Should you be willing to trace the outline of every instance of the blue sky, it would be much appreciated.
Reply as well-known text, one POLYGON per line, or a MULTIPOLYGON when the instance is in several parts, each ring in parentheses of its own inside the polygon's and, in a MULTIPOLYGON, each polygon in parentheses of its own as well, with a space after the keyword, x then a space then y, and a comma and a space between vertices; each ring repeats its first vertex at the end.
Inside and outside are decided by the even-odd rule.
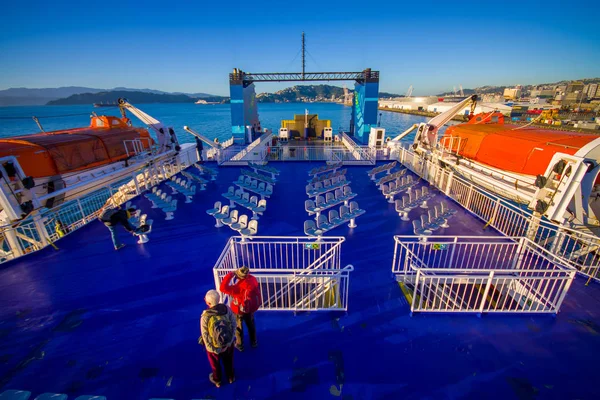
MULTIPOLYGON (((250 72, 292 72, 300 70, 300 34, 304 30, 307 36, 307 71, 358 71, 368 67, 381 71, 380 91, 403 93, 413 84, 417 95, 438 93, 459 85, 468 88, 484 85, 527 84, 600 76, 600 1, 441 2, 431 1, 356 1, 348 0, 258 1, 147 1, 136 3, 121 1, 78 2, 58 1, 13 2, 3 7, 3 27, 0 36, 0 88, 78 86, 109 88, 118 86, 228 95, 228 74, 234 66, 250 72)), ((258 84, 257 91, 275 91, 289 84, 258 84)))

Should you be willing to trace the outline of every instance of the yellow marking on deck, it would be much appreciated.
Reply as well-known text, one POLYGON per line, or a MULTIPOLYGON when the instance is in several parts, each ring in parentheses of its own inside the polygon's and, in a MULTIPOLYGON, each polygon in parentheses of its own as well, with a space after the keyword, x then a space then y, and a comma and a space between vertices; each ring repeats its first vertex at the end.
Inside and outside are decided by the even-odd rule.
POLYGON ((412 294, 410 290, 406 287, 403 282, 398 282, 400 288, 405 297, 409 304, 412 304, 412 294))

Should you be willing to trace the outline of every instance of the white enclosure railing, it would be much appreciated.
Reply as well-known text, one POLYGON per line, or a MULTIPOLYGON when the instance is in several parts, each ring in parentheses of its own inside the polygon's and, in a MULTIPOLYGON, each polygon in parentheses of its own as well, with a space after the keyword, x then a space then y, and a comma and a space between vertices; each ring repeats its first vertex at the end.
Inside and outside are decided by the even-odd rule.
POLYGON ((587 276, 598 278, 600 265, 600 237, 591 234, 566 227, 535 216, 529 209, 522 208, 476 185, 428 160, 424 160, 406 148, 401 148, 394 156, 406 167, 435 186, 474 215, 503 234, 510 237, 526 237, 560 258, 563 263, 587 276))
POLYGON ((148 165, 140 165, 140 168, 115 177, 101 186, 88 189, 80 196, 67 201, 51 209, 41 209, 30 216, 16 223, 0 227, 0 263, 31 253, 51 245, 62 237, 84 226, 88 223, 98 218, 101 209, 107 204, 111 204, 115 206, 122 204, 162 181, 168 179, 196 161, 195 146, 187 146, 177 155, 158 159, 148 165))
POLYGON ((468 312, 475 313, 496 312, 519 313, 557 313, 577 272, 559 263, 558 257, 526 238, 492 237, 464 237, 430 236, 425 243, 414 236, 395 236, 395 247, 392 271, 399 281, 410 291, 411 312, 468 312))
POLYGON ((243 266, 247 266, 260 285, 263 301, 260 309, 278 311, 294 311, 347 310, 348 297, 349 273, 354 269, 351 265, 341 268, 340 261, 342 237, 327 237, 316 241, 312 238, 302 237, 254 237, 250 240, 239 237, 231 237, 220 256, 213 270, 216 289, 218 289, 225 275, 243 266))
POLYGON ((357 145, 346 133, 342 132, 340 134, 342 144, 348 149, 341 154, 339 161, 343 161, 345 165, 374 165, 376 162, 376 153, 370 147, 362 147, 357 145))

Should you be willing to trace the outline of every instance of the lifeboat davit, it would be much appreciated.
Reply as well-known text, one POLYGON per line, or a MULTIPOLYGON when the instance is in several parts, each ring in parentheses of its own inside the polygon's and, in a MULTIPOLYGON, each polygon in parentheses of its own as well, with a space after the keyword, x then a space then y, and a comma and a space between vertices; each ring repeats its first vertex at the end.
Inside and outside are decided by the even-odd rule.
POLYGON ((127 118, 121 118, 110 116, 93 116, 89 127, 54 131, 0 139, 0 157, 9 156, 15 156, 26 175, 36 178, 40 178, 61 176, 68 173, 83 171, 122 161, 128 158, 125 142, 138 139, 141 146, 146 149, 152 146, 154 142, 146 129, 132 127, 127 118))

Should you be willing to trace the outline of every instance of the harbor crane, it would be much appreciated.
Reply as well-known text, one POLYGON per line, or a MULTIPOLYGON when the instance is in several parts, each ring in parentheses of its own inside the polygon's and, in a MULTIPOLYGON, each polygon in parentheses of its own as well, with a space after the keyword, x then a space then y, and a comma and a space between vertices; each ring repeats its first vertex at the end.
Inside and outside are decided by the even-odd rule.
POLYGON ((411 84, 407 91, 405 97, 411 97, 411 96, 413 92, 413 87, 411 84))

